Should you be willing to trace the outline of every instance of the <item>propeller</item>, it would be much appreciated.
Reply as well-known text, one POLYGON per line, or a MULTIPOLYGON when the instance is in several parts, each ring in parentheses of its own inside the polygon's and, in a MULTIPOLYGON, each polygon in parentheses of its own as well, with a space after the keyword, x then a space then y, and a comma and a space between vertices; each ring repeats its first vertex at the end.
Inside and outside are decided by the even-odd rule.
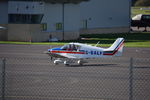
POLYGON ((50 55, 50 60, 53 60, 53 57, 52 57, 50 52, 49 51, 45 51, 42 53, 50 55))
MULTIPOLYGON (((53 59, 53 57, 51 55, 50 58, 51 62, 53 59)), ((52 47, 52 45, 50 45, 50 50, 52 47)), ((50 55, 50 52, 49 53, 50 55)))

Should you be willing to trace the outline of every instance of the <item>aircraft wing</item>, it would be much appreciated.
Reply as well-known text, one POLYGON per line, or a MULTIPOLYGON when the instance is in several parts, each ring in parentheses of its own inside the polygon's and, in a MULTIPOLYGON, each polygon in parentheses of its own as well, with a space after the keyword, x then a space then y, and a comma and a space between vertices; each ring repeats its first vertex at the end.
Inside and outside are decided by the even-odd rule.
POLYGON ((67 58, 75 58, 73 59, 78 58, 74 55, 61 54, 60 56, 67 58))

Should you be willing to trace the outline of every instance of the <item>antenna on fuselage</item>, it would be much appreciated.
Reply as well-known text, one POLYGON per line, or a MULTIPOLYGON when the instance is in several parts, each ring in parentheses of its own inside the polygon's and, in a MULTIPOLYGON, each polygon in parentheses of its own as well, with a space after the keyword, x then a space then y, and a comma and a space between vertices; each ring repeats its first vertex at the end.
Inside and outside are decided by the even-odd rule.
POLYGON ((97 46, 100 42, 99 40, 95 46, 96 48, 97 46))

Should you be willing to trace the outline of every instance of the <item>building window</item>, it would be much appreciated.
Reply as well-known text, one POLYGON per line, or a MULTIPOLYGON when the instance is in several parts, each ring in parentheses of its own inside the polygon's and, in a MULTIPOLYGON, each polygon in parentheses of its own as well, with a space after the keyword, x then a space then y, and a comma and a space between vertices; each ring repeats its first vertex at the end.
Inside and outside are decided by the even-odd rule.
POLYGON ((43 17, 43 14, 9 14, 9 23, 13 23, 24 24, 40 24, 43 17))
POLYGON ((41 31, 47 31, 47 23, 43 23, 42 25, 41 23, 41 31))
POLYGON ((56 23, 56 30, 62 30, 62 23, 56 23))

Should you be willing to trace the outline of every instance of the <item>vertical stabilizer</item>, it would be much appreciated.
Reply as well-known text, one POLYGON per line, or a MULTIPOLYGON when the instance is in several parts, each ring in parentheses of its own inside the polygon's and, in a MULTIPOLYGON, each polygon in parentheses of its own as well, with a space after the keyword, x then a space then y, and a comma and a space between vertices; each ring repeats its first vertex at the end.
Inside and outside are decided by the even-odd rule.
POLYGON ((117 56, 121 56, 123 51, 123 48, 124 38, 117 38, 115 42, 107 49, 104 50, 103 55, 117 56))

